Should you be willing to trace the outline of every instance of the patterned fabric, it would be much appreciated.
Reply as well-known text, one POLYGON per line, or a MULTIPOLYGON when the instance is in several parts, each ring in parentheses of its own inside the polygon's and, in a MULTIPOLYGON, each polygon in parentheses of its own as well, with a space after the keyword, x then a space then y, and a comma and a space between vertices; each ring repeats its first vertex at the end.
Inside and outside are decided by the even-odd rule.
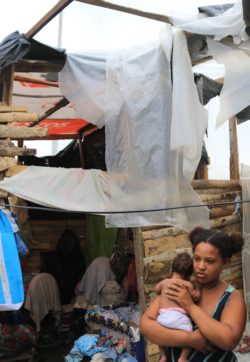
POLYGON ((36 345, 36 335, 34 329, 29 325, 9 325, 1 324, 0 329, 0 358, 5 357, 14 356, 36 345))
MULTIPOLYGON (((200 352, 195 350, 191 351, 188 361, 192 362, 217 362, 221 361, 226 362, 236 362, 237 360, 236 355, 231 351, 227 351, 218 349, 208 354, 204 354, 200 352)), ((215 309, 212 314, 212 317, 218 321, 219 321, 224 308, 227 303, 228 299, 234 290, 234 286, 233 288, 230 284, 217 304, 215 309)), ((177 362, 180 355, 181 349, 179 348, 167 348, 167 361, 172 362, 177 362)), ((194 329, 198 327, 195 325, 194 329)))

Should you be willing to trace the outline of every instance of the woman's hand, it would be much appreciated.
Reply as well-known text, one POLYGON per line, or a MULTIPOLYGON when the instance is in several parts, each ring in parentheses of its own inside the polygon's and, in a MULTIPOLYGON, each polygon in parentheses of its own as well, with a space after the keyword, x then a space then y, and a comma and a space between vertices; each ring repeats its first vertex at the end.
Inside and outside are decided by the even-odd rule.
POLYGON ((194 303, 192 298, 186 286, 182 284, 182 282, 176 279, 175 279, 168 285, 165 292, 168 298, 176 302, 188 313, 189 313, 189 309, 194 303))

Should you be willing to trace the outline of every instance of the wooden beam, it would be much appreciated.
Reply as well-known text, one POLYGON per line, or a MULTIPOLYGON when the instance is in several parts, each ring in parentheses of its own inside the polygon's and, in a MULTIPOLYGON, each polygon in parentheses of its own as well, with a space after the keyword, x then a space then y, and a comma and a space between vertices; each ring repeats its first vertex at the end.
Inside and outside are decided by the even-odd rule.
POLYGON ((14 80, 16 81, 29 83, 34 84, 39 84, 49 86, 56 87, 59 88, 58 81, 45 81, 40 79, 36 79, 23 76, 18 75, 14 75, 14 80))
POLYGON ((209 60, 213 59, 213 57, 211 56, 204 56, 203 58, 195 60, 192 61, 192 66, 203 63, 209 60))
POLYGON ((136 270, 137 280, 137 286, 139 297, 139 303, 141 315, 145 310, 146 308, 146 302, 144 290, 144 264, 143 257, 144 259, 143 244, 142 237, 141 228, 133 228, 134 249, 135 255, 136 270))
POLYGON ((45 73, 54 72, 60 72, 64 66, 65 60, 61 62, 56 63, 52 63, 44 61, 29 60, 21 59, 15 65, 15 72, 26 72, 24 73, 31 72, 45 73))
POLYGON ((17 160, 15 158, 11 157, 0 157, 0 171, 4 171, 11 167, 15 166, 17 164, 17 160))
POLYGON ((2 73, 1 74, 1 80, 2 94, 2 98, 1 100, 5 105, 10 106, 11 106, 12 100, 13 86, 14 72, 14 65, 12 64, 3 69, 2 73))
POLYGON ((38 124, 43 120, 47 118, 52 114, 58 110, 59 109, 69 104, 69 102, 64 96, 61 100, 56 103, 53 107, 49 109, 42 115, 38 118, 38 120, 30 124, 29 127, 32 127, 38 124))
POLYGON ((58 14, 74 0, 60 0, 52 9, 35 24, 25 35, 25 37, 29 39, 34 37, 43 27, 47 24, 58 14))
POLYGON ((237 124, 236 117, 231 117, 229 120, 229 132, 230 152, 230 179, 239 179, 239 165, 238 148, 237 129, 237 124))
POLYGON ((169 17, 165 15, 148 12, 133 8, 112 3, 108 1, 100 0, 77 0, 77 1, 88 4, 101 7, 110 9, 134 15, 159 21, 172 24, 171 23, 169 17))
POLYGON ((0 146, 0 156, 3 157, 7 157, 24 156, 32 156, 36 154, 36 149, 23 148, 17 147, 9 147, 1 148, 0 146))
POLYGON ((236 180, 192 180, 192 185, 194 189, 221 188, 228 187, 226 188, 240 187, 240 183, 239 179, 234 179, 236 180))
POLYGON ((7 105, 3 105, 5 104, 1 105, 0 106, 0 113, 7 112, 28 112, 28 108, 25 106, 12 106, 14 107, 7 105))
POLYGON ((36 128, 24 127, 8 125, 0 125, 0 137, 2 138, 23 139, 28 139, 34 137, 44 137, 48 135, 48 129, 46 128, 36 128))
POLYGON ((38 119, 39 118, 37 113, 31 112, 3 112, 1 113, 0 114, 0 123, 22 122, 36 122, 38 119))

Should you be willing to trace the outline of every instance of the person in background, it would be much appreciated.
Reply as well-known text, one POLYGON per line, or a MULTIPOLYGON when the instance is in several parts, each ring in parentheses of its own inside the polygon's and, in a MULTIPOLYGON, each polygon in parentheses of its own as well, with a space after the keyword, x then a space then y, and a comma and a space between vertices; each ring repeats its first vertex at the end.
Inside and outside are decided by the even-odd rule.
POLYGON ((115 262, 113 258, 109 258, 105 256, 100 256, 93 260, 86 270, 82 278, 76 286, 75 291, 78 301, 81 301, 81 304, 84 308, 88 305, 98 305, 105 306, 109 304, 118 304, 126 300, 126 294, 123 287, 123 280, 127 273, 127 262, 124 260, 116 260, 115 262), (111 298, 111 294, 116 294, 116 303, 107 303, 107 294, 109 295, 109 299, 115 301, 115 298, 111 298), (118 268, 118 264, 120 264, 120 268, 118 268))
POLYGON ((84 258, 81 252, 79 240, 73 231, 69 229, 66 229, 59 238, 56 249, 55 251, 47 252, 41 254, 41 272, 48 273, 52 275, 55 278, 59 288, 60 294, 60 300, 62 305, 71 303, 72 300, 75 294, 74 293, 75 286, 82 277, 85 270, 84 258))
POLYGON ((243 296, 241 292, 236 290, 232 285, 229 285, 220 278, 221 273, 225 265, 230 259, 234 255, 241 252, 244 242, 243 238, 238 234, 229 235, 218 231, 196 227, 189 235, 193 251, 193 264, 194 274, 197 281, 202 286, 201 293, 201 298, 196 305, 188 289, 180 280, 174 280, 169 284, 167 292, 168 298, 177 303, 183 308, 190 317, 195 325, 195 331, 191 332, 170 329, 162 326, 156 321, 160 307, 160 296, 156 297, 142 316, 140 325, 141 331, 149 340, 160 345, 168 346, 167 351, 167 358, 168 362, 177 362, 180 357, 182 347, 191 347, 192 350, 189 356, 189 361, 193 362, 218 361, 229 362, 238 361, 233 351, 241 339, 245 327, 246 319, 246 308, 243 296))
MULTIPOLYGON (((168 328, 184 330, 190 332, 193 330, 192 322, 185 310, 178 305, 175 301, 170 300, 166 293, 171 279, 165 279, 157 284, 155 288, 156 293, 160 294, 160 305, 159 314, 156 321, 168 328)), ((171 277, 182 283, 189 291, 194 301, 198 302, 201 295, 200 285, 195 280, 191 278, 193 271, 193 264, 191 256, 186 251, 181 253, 177 254, 172 263, 171 277)), ((180 354, 179 362, 187 362, 190 351, 190 348, 187 347, 182 349, 181 356, 180 354)), ((167 362, 165 347, 159 347, 161 357, 159 362, 167 362)))

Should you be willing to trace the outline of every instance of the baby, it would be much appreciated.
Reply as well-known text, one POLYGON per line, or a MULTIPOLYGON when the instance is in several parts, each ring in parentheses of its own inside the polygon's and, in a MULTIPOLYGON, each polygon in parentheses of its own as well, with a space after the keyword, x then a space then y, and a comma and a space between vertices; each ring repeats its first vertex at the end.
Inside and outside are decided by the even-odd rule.
MULTIPOLYGON (((160 300, 159 313, 157 320, 160 324, 168 328, 177 329, 183 330, 191 332, 193 328, 191 320, 184 310, 175 302, 170 300, 166 294, 166 289, 170 283, 171 279, 165 279, 157 284, 155 288, 156 293, 160 294, 160 300)), ((194 301, 197 302, 199 301, 201 294, 201 286, 194 280, 190 280, 193 272, 193 262, 191 257, 188 253, 184 252, 176 255, 173 261, 172 265, 171 278, 178 279, 182 280, 183 285, 187 287, 194 301)), ((186 347, 183 348, 178 362, 188 362, 188 356, 190 352, 190 348, 186 347)), ((166 352, 166 348, 159 346, 160 354, 160 362, 167 362, 166 352)))

